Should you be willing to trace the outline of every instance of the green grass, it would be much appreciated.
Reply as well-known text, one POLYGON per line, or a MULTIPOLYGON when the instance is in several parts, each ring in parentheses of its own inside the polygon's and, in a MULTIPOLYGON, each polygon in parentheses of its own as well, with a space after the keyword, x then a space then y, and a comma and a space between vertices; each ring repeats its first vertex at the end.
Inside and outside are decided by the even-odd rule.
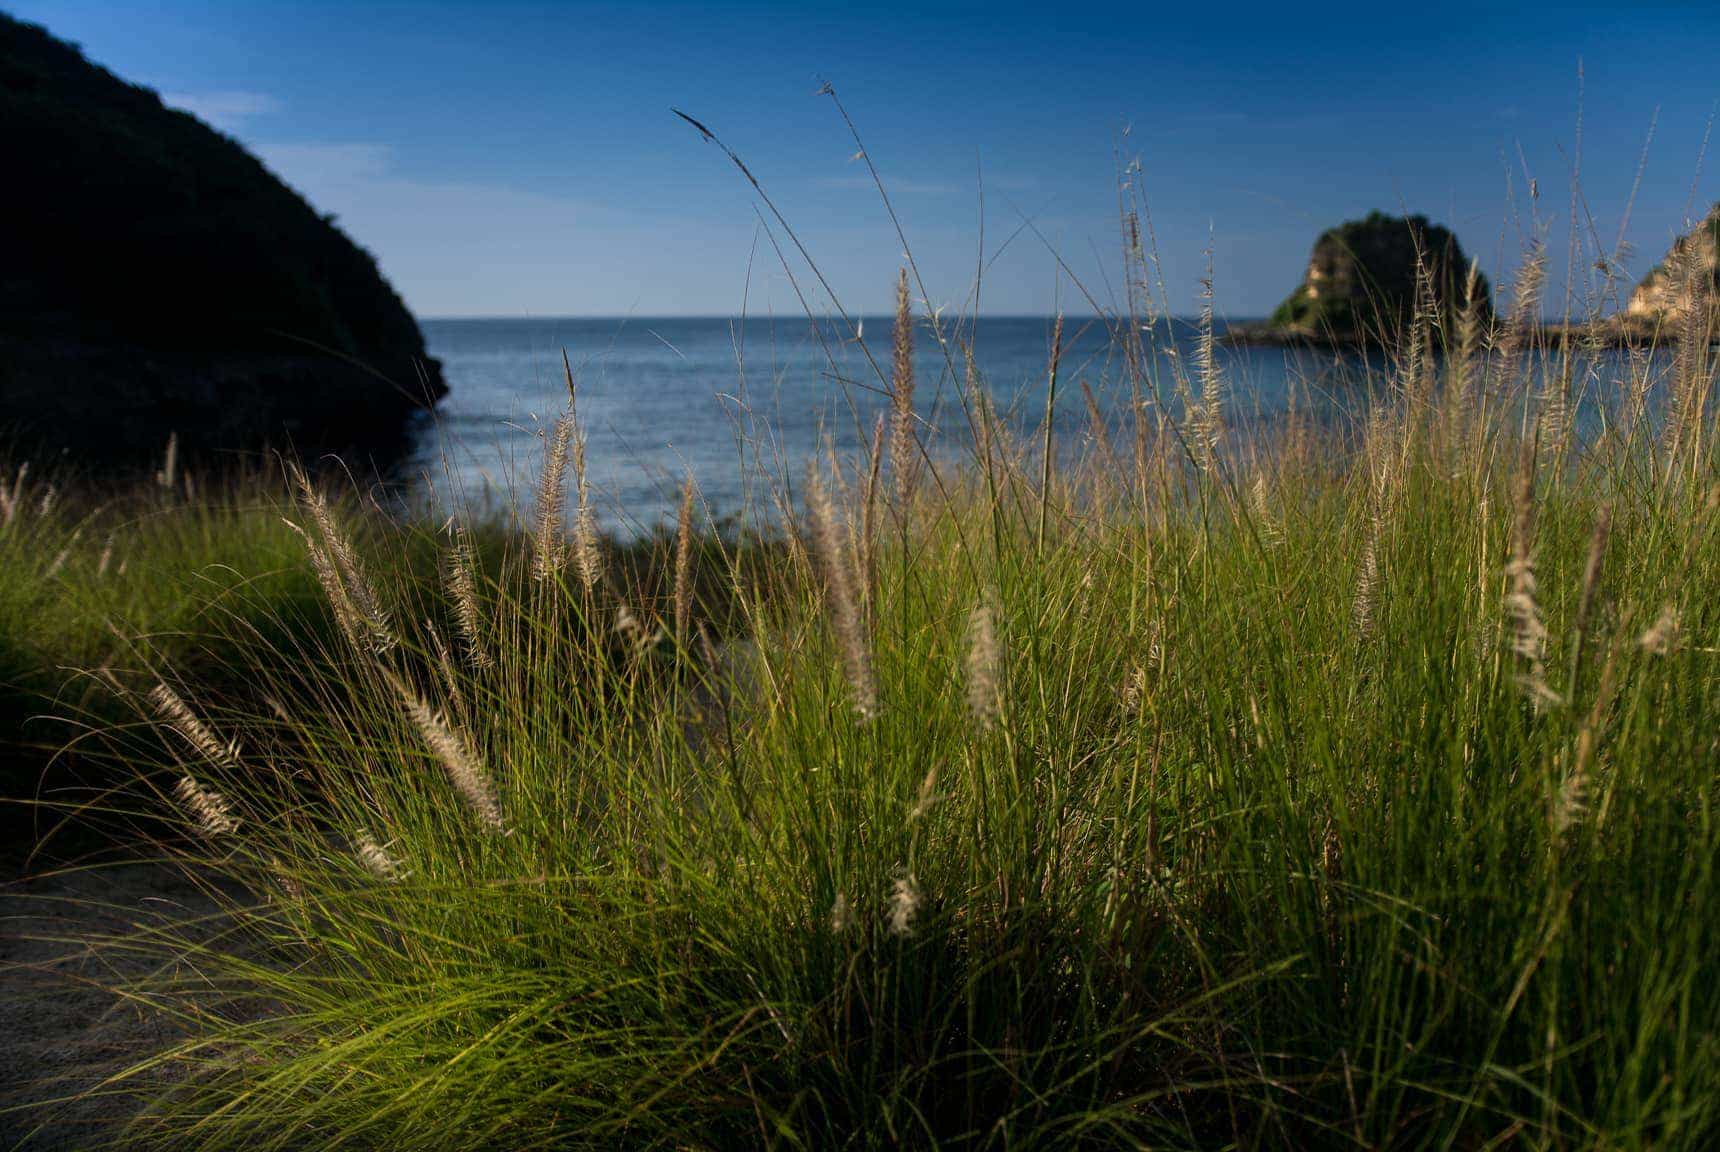
MULTIPOLYGON (((886 445, 785 486, 779 503, 798 512, 781 539, 738 543, 687 514, 679 537, 604 548, 578 515, 427 526, 305 487, 239 486, 196 501, 158 492, 125 507, 15 513, 0 533, 6 657, 39 700, 54 668, 107 665, 71 711, 131 710, 79 739, 129 781, 112 799, 56 803, 86 820, 168 822, 150 848, 211 888, 222 915, 97 942, 160 960, 156 976, 118 991, 176 1021, 183 1038, 105 1087, 139 1109, 126 1141, 196 1148, 1122 1148, 1705 1149, 1720 1139, 1720 827, 1720 465, 1707 345, 1687 343, 1671 361, 1614 356, 1597 376, 1501 328, 1484 356, 1468 322, 1444 335, 1416 325, 1352 434, 1293 419, 1269 444, 1230 433, 1209 355, 1165 386, 1180 397, 1047 467, 1051 438, 1023 443, 966 387, 963 452, 927 451, 900 411, 886 445), (127 572, 99 563, 110 530, 127 572)), ((570 415, 550 439, 537 507, 558 509, 578 432, 570 415)), ((905 410, 910 367, 887 382, 905 410)))

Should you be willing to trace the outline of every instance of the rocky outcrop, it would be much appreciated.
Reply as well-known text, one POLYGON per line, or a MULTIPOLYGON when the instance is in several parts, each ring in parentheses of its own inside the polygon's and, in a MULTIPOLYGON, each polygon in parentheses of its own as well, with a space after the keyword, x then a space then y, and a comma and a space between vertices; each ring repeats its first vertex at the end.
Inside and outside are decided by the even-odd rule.
POLYGON ((30 455, 61 446, 97 458, 154 456, 172 431, 188 451, 289 445, 305 453, 338 450, 386 453, 399 443, 407 421, 447 391, 412 316, 365 252, 236 142, 95 65, 39 27, 0 16, 0 152, 8 161, 0 187, 0 434, 22 439, 30 455))
MULTIPOLYGON (((1389 342, 1400 333, 1415 311, 1418 251, 1426 265, 1437 311, 1449 327, 1466 304, 1470 264, 1454 234, 1443 226, 1432 224, 1423 216, 1397 217, 1374 212, 1364 219, 1348 222, 1323 232, 1314 245, 1303 281, 1272 314, 1265 331, 1281 338, 1351 343, 1389 342)), ((1477 274, 1475 301, 1481 319, 1491 317, 1490 291, 1486 278, 1477 274)))
POLYGON ((1675 240, 1666 257, 1650 271, 1634 289, 1625 307, 1626 323, 1641 328, 1659 328, 1671 337, 1680 334, 1692 319, 1712 332, 1720 327, 1720 203, 1716 204, 1695 228, 1675 240), (1693 301, 1701 300, 1708 316, 1688 316, 1693 301))

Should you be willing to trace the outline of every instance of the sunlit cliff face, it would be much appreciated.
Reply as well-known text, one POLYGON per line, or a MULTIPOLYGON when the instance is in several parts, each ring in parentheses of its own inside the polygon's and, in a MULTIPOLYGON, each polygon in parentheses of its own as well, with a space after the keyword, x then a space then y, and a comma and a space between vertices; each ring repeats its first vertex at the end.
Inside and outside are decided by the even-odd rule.
POLYGON ((1626 307, 1627 316, 1643 320, 1673 320, 1684 316, 1698 294, 1708 300, 1710 308, 1720 313, 1720 296, 1715 290, 1720 279, 1720 204, 1717 204, 1698 227, 1675 241, 1665 259, 1648 274, 1632 293, 1626 307))

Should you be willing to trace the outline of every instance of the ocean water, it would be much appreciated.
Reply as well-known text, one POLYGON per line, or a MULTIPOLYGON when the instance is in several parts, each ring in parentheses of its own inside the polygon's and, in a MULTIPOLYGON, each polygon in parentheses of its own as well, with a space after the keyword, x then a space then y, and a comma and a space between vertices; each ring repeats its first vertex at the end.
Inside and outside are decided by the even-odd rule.
MULTIPOLYGON (((801 477, 806 461, 829 440, 839 453, 854 452, 884 408, 891 353, 890 319, 865 317, 860 341, 835 322, 754 318, 432 320, 422 324, 431 352, 443 362, 451 393, 422 430, 407 470, 423 494, 444 504, 529 507, 542 446, 541 433, 566 404, 565 350, 587 439, 587 472, 607 530, 624 537, 651 531, 673 517, 683 477, 691 473, 713 515, 758 521, 774 518, 769 477, 801 477)), ((1294 389, 1299 407, 1317 410, 1341 409, 1354 399, 1355 358, 1324 352, 1220 344, 1217 363, 1230 391, 1233 423, 1261 425, 1281 417, 1294 389)), ((1050 318, 983 318, 962 334, 972 341, 976 371, 1001 414, 1022 429, 1038 428, 1044 415, 1052 325, 1050 318)), ((1097 321, 1066 320, 1055 417, 1058 443, 1077 452, 1091 427, 1087 395, 1113 425, 1121 426, 1131 402, 1117 340, 1097 321)), ((956 395, 961 359, 951 365, 927 326, 916 332, 916 409, 923 438, 933 453, 956 452, 968 434, 956 395)), ((1159 333, 1156 367, 1168 398, 1174 360, 1193 366, 1194 329, 1180 322, 1159 333)))

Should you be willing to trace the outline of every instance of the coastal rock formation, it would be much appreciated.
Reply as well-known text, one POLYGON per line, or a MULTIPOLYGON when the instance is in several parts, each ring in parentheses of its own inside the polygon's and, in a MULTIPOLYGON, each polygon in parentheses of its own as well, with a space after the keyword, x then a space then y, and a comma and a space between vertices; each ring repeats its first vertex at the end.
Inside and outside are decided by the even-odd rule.
POLYGON ((26 455, 66 448, 92 459, 140 458, 158 453, 171 432, 189 452, 290 445, 303 452, 352 450, 383 456, 401 443, 408 418, 446 393, 439 367, 427 354, 418 325, 365 252, 238 144, 186 113, 167 108, 153 91, 120 80, 44 30, 0 14, 0 153, 9 161, 0 201, 0 434, 26 455))
POLYGON ((1711 332, 1720 325, 1720 203, 1716 203, 1695 229, 1675 239, 1666 257, 1649 272, 1632 292, 1625 309, 1626 323, 1642 328, 1682 329, 1693 299, 1705 300, 1708 316, 1694 318, 1700 323, 1707 323, 1711 332))
MULTIPOLYGON (((1268 322, 1267 331, 1280 337, 1350 343, 1390 340, 1409 320, 1415 308, 1418 247, 1428 267, 1435 303, 1443 322, 1450 324, 1465 305, 1470 264, 1454 234, 1443 226, 1431 224, 1424 216, 1400 217, 1374 212, 1363 220, 1350 221, 1322 233, 1315 243, 1303 281, 1277 308, 1268 322)), ((1478 275, 1474 294, 1481 319, 1491 316, 1490 290, 1486 278, 1478 275)))

